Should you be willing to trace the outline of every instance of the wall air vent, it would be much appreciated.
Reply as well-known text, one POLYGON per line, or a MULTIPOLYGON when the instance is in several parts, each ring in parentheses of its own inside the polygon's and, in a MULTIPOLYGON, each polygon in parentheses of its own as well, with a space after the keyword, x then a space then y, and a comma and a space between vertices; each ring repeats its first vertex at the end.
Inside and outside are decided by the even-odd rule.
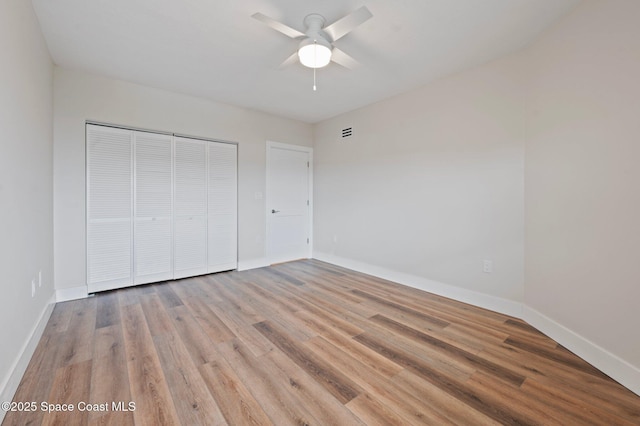
POLYGON ((344 138, 348 138, 352 136, 353 132, 352 127, 350 127, 342 129, 341 133, 341 137, 344 138))

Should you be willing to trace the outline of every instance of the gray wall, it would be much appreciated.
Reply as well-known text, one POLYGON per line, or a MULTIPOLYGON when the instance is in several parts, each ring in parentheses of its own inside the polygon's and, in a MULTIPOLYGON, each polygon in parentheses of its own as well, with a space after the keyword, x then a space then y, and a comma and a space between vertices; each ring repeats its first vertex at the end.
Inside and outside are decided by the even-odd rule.
POLYGON ((421 88, 318 124, 315 130, 315 254, 321 258, 497 310, 521 316, 640 394, 640 341, 638 337, 640 286, 640 67, 640 2, 633 0, 587 0, 520 53, 440 80, 421 88), (340 129, 353 126, 353 140, 339 140, 340 129), (494 273, 482 274, 482 259, 494 260, 494 273))
POLYGON ((315 131, 314 160, 315 169, 314 254, 328 260, 360 262, 370 266, 382 266, 388 270, 479 293, 519 302, 523 299, 523 243, 524 95, 520 57, 516 55, 443 79, 421 88, 318 124, 315 131), (350 139, 340 139, 340 130, 351 126, 355 135, 350 139), (490 274, 483 273, 483 260, 492 260, 494 271, 490 274))
POLYGON ((533 308, 640 369, 639 307, 640 293, 640 142, 640 2, 633 0, 585 1, 569 16, 541 37, 530 50, 530 83, 528 99, 525 189, 526 198, 526 235, 525 302, 533 308))
MULTIPOLYGON (((2 134, 0 145, 0 269, 2 273, 0 305, 1 342, 0 359, 0 396, 3 401, 10 400, 33 349, 26 347, 42 315, 46 313, 54 294, 53 278, 52 147, 52 63, 30 2, 22 0, 3 0, 0 4, 0 58, 0 127, 2 134), (19 363, 19 358, 24 350, 27 355, 25 362, 19 363), (32 297, 32 281, 36 282, 36 295, 32 297)), ((4 413, 0 411, 0 420, 4 413)))

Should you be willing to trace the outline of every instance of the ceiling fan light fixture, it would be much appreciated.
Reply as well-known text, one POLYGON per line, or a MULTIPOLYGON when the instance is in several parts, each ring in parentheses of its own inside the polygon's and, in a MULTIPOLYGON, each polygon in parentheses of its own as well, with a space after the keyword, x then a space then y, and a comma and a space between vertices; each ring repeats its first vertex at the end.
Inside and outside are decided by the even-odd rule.
POLYGON ((310 38, 302 42, 298 51, 298 56, 301 63, 303 65, 310 68, 322 68, 329 64, 331 60, 331 47, 329 43, 322 39, 311 40, 310 38))

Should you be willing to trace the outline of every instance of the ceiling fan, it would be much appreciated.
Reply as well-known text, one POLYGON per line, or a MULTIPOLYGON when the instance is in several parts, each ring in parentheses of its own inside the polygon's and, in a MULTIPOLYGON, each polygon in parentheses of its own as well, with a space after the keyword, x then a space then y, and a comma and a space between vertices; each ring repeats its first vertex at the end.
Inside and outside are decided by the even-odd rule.
POLYGON ((326 19, 318 14, 310 14, 305 17, 303 22, 306 28, 304 33, 260 13, 256 13, 251 16, 264 23, 275 30, 293 39, 301 40, 297 51, 282 63, 280 67, 299 61, 304 66, 315 69, 324 67, 332 61, 342 66, 350 69, 355 67, 358 63, 351 56, 334 46, 335 42, 352 31, 373 16, 367 7, 363 6, 326 27, 326 19))

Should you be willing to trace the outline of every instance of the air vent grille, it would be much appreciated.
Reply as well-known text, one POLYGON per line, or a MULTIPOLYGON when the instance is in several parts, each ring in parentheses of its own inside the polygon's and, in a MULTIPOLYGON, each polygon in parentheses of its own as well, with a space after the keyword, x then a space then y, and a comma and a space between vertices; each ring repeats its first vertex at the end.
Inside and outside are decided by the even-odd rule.
POLYGON ((342 129, 341 134, 342 138, 348 138, 352 136, 353 134, 353 132, 352 127, 350 127, 342 129))

